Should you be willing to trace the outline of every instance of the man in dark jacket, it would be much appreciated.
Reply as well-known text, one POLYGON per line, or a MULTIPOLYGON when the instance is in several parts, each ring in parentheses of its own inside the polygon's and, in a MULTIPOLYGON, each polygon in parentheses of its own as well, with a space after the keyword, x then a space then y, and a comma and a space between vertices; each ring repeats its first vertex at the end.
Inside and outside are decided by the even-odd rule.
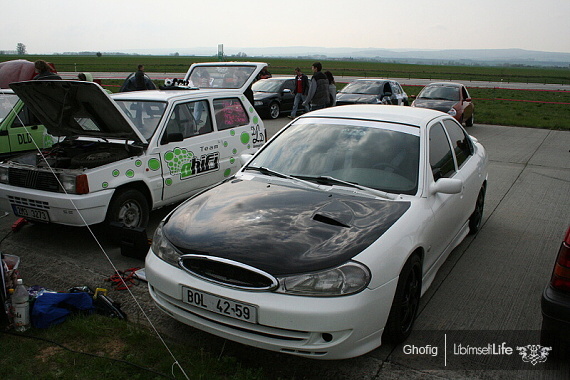
POLYGON ((304 105, 305 112, 309 112, 309 108, 308 104, 303 103, 305 102, 309 87, 309 81, 307 76, 301 72, 301 69, 297 67, 295 70, 296 77, 295 78, 294 99, 293 107, 289 118, 293 120, 296 116, 296 114, 300 103, 304 105))
POLYGON ((315 62, 312 66, 313 75, 311 80, 307 97, 303 103, 304 106, 310 104, 311 110, 315 110, 325 108, 328 104, 330 95, 328 90, 329 84, 328 79, 322 71, 322 64, 319 62, 315 62))
POLYGON ((138 65, 138 69, 136 73, 131 73, 126 79, 118 92, 138 91, 143 90, 151 90, 156 89, 156 87, 149 77, 145 74, 143 65, 138 65))

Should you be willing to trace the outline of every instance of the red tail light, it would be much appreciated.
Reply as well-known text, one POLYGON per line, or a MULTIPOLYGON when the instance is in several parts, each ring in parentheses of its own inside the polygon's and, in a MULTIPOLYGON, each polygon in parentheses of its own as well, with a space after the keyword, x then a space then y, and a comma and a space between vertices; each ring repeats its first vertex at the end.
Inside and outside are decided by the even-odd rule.
POLYGON ((551 286, 556 289, 570 293, 570 227, 566 234, 565 239, 561 245, 556 262, 554 268, 551 280, 551 286))
POLYGON ((83 174, 76 177, 76 194, 85 194, 89 193, 89 187, 87 175, 83 174))

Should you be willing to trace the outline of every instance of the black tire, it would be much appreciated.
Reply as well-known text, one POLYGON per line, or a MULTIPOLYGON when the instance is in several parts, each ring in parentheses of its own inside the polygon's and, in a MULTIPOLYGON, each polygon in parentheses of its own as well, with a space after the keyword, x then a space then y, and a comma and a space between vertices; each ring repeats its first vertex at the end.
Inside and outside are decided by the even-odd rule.
POLYGON ((477 198, 474 210, 469 219, 469 234, 474 234, 478 232, 482 224, 484 208, 485 196, 486 190, 484 186, 483 186, 480 191, 477 198))
POLYGON ((400 274, 394 298, 384 332, 385 339, 396 344, 404 342, 411 333, 418 311, 421 293, 422 277, 422 272, 421 259, 417 254, 413 254, 408 260, 404 266, 400 274))
POLYGON ((470 117, 465 122, 466 127, 472 127, 474 124, 474 113, 472 113, 470 117))
POLYGON ((112 222, 121 223, 126 227, 140 227, 144 228, 148 225, 150 207, 146 198, 140 191, 134 189, 124 189, 118 191, 113 197, 109 205, 106 218, 106 224, 108 225, 112 222))
POLYGON ((275 119, 279 117, 280 115, 280 107, 279 103, 275 102, 272 102, 269 107, 269 116, 273 119, 275 119))

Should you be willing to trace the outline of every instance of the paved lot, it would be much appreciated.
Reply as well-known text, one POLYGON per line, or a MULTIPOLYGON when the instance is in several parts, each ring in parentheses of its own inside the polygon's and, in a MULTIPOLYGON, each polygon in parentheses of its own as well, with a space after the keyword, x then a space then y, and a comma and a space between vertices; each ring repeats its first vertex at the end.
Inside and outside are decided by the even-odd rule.
MULTIPOLYGON (((404 346, 384 346, 366 355, 352 360, 325 362, 309 360, 260 350, 225 341, 172 321, 153 306, 143 285, 132 287, 132 292, 152 322, 164 335, 219 355, 225 354, 235 356, 244 366, 263 367, 266 373, 284 379, 390 379, 403 378, 562 379, 570 378, 569 362, 523 363, 517 351, 509 355, 481 356, 463 356, 452 353, 457 346, 498 344, 505 342, 509 345, 539 344, 537 332, 541 324, 540 295, 549 278, 555 256, 564 233, 570 222, 570 132, 484 125, 477 125, 467 130, 482 142, 489 152, 491 161, 484 224, 478 235, 467 238, 451 255, 440 271, 432 287, 423 298, 415 331, 406 344, 416 347, 424 347, 424 354, 411 355, 404 353, 404 346), (428 347, 439 346, 437 355, 428 347)), ((106 280, 113 272, 111 261, 118 270, 144 265, 142 261, 122 256, 119 249, 111 244, 101 229, 95 227, 92 232, 101 240, 98 246, 89 229, 47 225, 27 225, 17 232, 9 233, 15 217, 8 215, 0 219, 1 251, 21 256, 20 270, 27 285, 38 284, 57 290, 64 290, 72 286, 110 287, 106 280)), ((127 291, 111 291, 110 296, 122 302, 132 321, 147 323, 127 291)), ((271 136, 289 120, 281 118, 266 122, 271 136)), ((153 212, 150 232, 169 209, 153 212)))

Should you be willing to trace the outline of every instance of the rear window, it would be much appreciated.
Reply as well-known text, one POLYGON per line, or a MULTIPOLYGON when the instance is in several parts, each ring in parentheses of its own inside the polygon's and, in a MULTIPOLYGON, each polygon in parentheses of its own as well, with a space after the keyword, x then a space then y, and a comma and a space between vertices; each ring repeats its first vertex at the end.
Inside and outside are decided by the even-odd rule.
POLYGON ((249 117, 239 98, 225 98, 223 99, 217 99, 213 101, 216 123, 219 130, 229 129, 249 124, 249 117))

